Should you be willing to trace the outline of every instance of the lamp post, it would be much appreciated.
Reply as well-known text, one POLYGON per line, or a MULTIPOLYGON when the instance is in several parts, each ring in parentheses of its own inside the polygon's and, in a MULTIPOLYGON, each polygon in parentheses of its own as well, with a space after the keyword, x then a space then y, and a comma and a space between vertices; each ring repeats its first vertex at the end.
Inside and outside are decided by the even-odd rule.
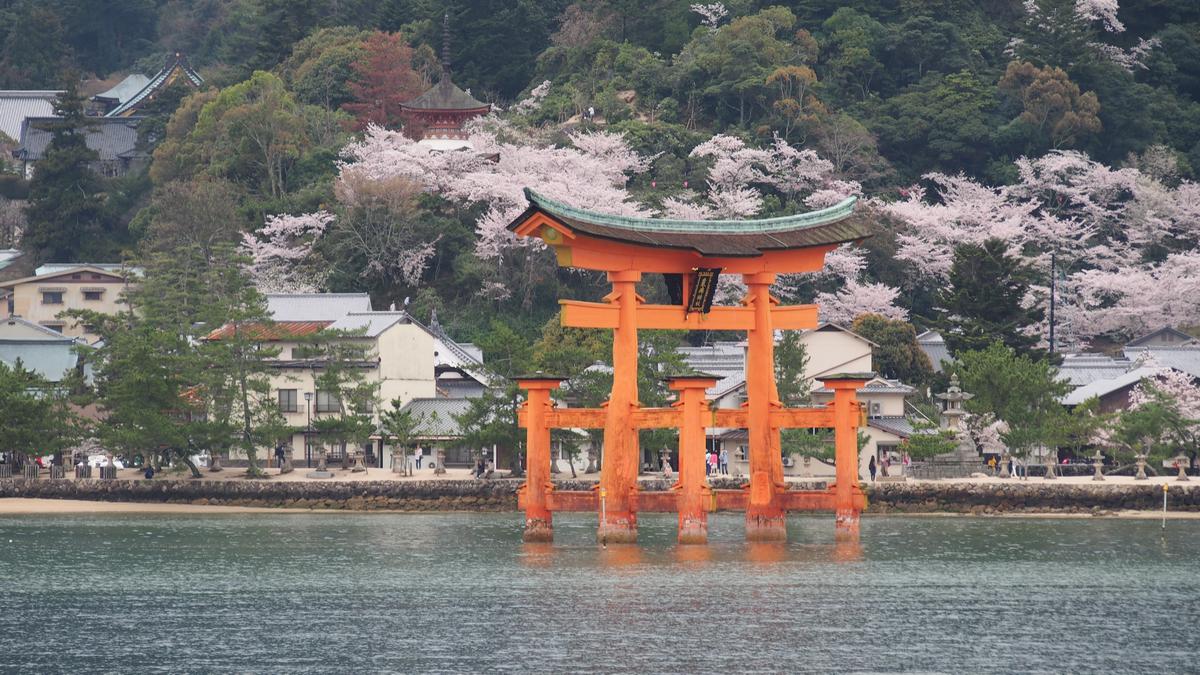
POLYGON ((311 415, 311 405, 313 398, 313 392, 305 392, 304 397, 306 402, 307 416, 307 421, 305 433, 306 467, 311 468, 311 438, 312 434, 311 415))

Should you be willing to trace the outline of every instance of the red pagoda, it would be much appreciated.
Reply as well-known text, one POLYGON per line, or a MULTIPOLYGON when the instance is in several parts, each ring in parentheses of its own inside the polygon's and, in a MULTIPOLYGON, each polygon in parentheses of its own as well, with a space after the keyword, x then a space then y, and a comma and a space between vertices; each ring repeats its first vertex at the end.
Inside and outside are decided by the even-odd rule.
POLYGON ((416 98, 402 104, 402 114, 421 128, 422 132, 420 143, 439 150, 456 150, 471 148, 468 135, 463 126, 470 119, 490 113, 491 104, 481 102, 454 84, 450 78, 449 48, 449 22, 446 14, 443 24, 443 42, 440 77, 437 84, 416 98))

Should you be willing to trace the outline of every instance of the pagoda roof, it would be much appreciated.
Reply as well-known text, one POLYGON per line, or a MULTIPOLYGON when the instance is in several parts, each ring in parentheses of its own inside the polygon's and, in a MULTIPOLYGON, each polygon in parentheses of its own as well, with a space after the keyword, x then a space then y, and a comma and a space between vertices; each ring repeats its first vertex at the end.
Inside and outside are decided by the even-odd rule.
POLYGON ((531 204, 508 228, 515 231, 536 213, 540 212, 573 233, 645 247, 691 250, 708 257, 757 257, 767 251, 795 249, 859 241, 871 235, 867 221, 856 209, 857 197, 850 197, 832 206, 814 211, 775 218, 740 220, 682 220, 621 216, 585 210, 552 200, 526 188, 524 193, 531 204))
POLYGON ((159 90, 169 85, 181 76, 185 78, 193 86, 199 89, 203 84, 204 80, 192 67, 186 56, 179 52, 175 52, 167 60, 163 68, 156 74, 138 91, 124 100, 115 108, 104 116, 109 117, 123 117, 133 114, 145 100, 159 90))
POLYGON ((437 84, 416 98, 402 104, 402 109, 417 111, 478 111, 484 113, 490 111, 490 104, 481 102, 454 84, 450 79, 448 73, 444 73, 437 84))

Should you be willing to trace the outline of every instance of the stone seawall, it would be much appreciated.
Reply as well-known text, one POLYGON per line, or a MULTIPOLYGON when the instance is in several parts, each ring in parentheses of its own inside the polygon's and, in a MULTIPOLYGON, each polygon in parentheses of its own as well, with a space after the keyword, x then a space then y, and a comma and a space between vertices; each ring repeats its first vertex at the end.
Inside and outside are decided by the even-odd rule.
MULTIPOLYGON (((1158 510, 1162 508, 1163 496, 1161 484, 1068 484, 1034 479, 1027 482, 995 483, 892 483, 874 484, 866 489, 868 496, 868 513, 931 513, 940 512, 982 514, 1001 513, 1076 513, 1130 510, 1158 510)), ((1200 511, 1200 483, 1169 483, 1168 508, 1172 511, 1200 511)))
MULTIPOLYGON (((338 510, 451 511, 516 511, 516 492, 523 479, 473 480, 285 482, 281 481, 201 480, 144 480, 0 480, 0 498, 9 497, 126 502, 194 504, 338 510)), ((1162 507, 1162 487, 1155 484, 1069 484, 1032 481, 1005 483, 887 483, 864 486, 868 496, 868 513, 1065 513, 1104 512, 1124 510, 1156 510, 1162 507)), ((1200 483, 1170 484, 1167 503, 1171 511, 1200 511, 1200 483)), ((559 490, 591 490, 596 481, 564 480, 555 482, 559 490)), ((643 481, 642 489, 665 490, 671 484, 667 480, 643 481)), ((737 479, 714 480, 714 487, 729 489, 741 485, 737 479)), ((798 489, 825 489, 823 482, 793 486, 798 489)))
POLYGON ((0 497, 12 497, 120 502, 163 503, 343 510, 466 511, 514 511, 516 507, 516 490, 522 480, 482 480, 285 482, 228 480, 193 481, 189 480, 39 480, 35 481, 0 480, 0 497))

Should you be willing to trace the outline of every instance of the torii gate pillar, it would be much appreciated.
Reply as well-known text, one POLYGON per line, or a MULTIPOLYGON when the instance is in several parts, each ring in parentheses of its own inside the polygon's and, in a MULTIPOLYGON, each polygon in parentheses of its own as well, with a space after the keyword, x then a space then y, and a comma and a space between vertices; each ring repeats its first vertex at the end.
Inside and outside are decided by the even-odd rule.
POLYGON ((858 420, 861 412, 856 399, 856 392, 865 385, 869 377, 852 374, 828 376, 820 378, 823 385, 834 391, 835 457, 836 461, 834 490, 835 498, 834 504, 836 524, 835 537, 841 539, 857 539, 859 532, 859 515, 864 507, 866 499, 859 483, 859 458, 857 432, 858 420))
POLYGON ((682 420, 679 429, 679 479, 672 489, 678 491, 678 543, 683 544, 703 544, 707 542, 707 516, 713 505, 713 492, 708 483, 705 470, 706 452, 706 422, 704 415, 709 409, 705 394, 707 389, 716 385, 717 379, 704 375, 692 376, 678 376, 669 378, 670 388, 679 392, 678 399, 674 406, 681 410, 682 420))
POLYGON ((550 478, 551 445, 550 428, 547 417, 552 408, 550 396, 552 390, 560 386, 563 378, 551 377, 538 376, 518 379, 518 385, 529 393, 524 408, 527 430, 527 480, 518 493, 519 504, 525 511, 526 519, 523 537, 526 542, 553 542, 552 515, 549 506, 549 494, 553 489, 550 478))
POLYGON ((610 397, 607 403, 603 440, 603 453, 599 488, 603 502, 597 536, 600 541, 606 543, 635 543, 637 538, 637 517, 633 502, 637 488, 637 476, 640 457, 638 431, 633 422, 633 413, 638 404, 637 372, 638 364, 637 307, 640 300, 636 292, 636 284, 641 278, 641 271, 625 270, 607 274, 614 290, 605 300, 618 306, 618 319, 613 331, 613 382, 610 397))
POLYGON ((780 407, 774 372, 774 329, 772 322, 770 287, 777 277, 770 271, 742 275, 749 290, 745 303, 754 310, 754 325, 748 332, 747 365, 746 369, 749 448, 750 493, 746 511, 746 538, 750 541, 786 541, 786 519, 780 493, 787 490, 783 477, 780 429, 771 425, 770 414, 772 407, 780 407))

